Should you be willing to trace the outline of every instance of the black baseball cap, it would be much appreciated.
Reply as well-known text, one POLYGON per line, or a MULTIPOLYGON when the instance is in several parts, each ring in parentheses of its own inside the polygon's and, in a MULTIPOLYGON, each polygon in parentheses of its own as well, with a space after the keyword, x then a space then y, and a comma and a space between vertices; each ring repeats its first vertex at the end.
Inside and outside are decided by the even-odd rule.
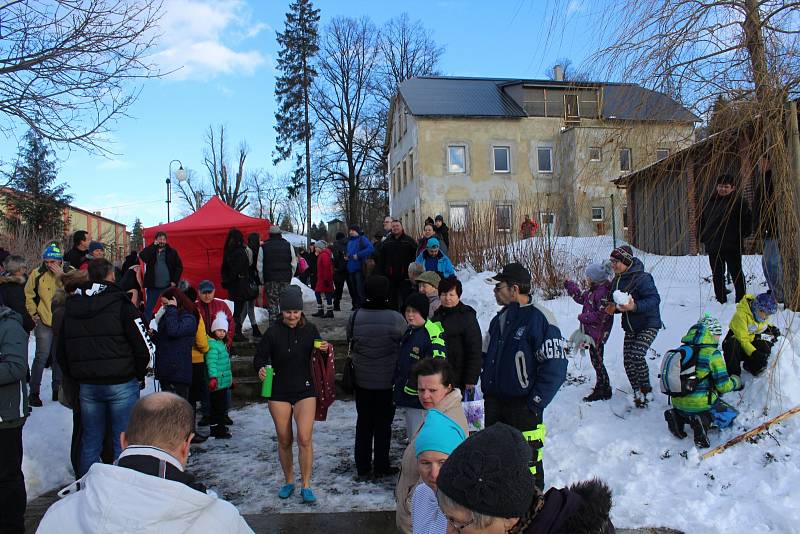
POLYGON ((502 282, 521 284, 531 284, 531 274, 522 264, 514 262, 504 266, 501 272, 490 278, 486 279, 486 282, 493 285, 496 285, 502 282))

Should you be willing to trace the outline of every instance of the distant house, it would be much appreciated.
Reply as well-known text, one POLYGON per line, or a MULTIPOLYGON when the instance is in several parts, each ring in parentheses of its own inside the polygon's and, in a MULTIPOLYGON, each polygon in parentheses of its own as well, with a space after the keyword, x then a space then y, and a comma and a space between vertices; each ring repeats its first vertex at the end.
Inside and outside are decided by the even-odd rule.
POLYGON ((556 234, 583 236, 612 234, 612 194, 616 194, 617 233, 622 236, 625 199, 612 182, 627 172, 660 159, 693 143, 695 115, 666 95, 631 84, 510 79, 447 77, 412 78, 401 83, 391 106, 387 128, 390 181, 390 211, 413 232, 418 232, 425 217, 441 213, 455 231, 464 226, 477 204, 493 206, 494 231, 516 231, 526 213, 538 219, 542 229, 556 234))
MULTIPOLYGON (((125 224, 105 217, 98 211, 91 212, 71 205, 64 207, 62 215, 64 223, 64 235, 55 237, 62 237, 70 247, 69 237, 76 231, 83 230, 88 232, 89 239, 102 242, 105 246, 106 257, 111 261, 123 260, 130 248, 130 237, 125 224)), ((1 188, 0 193, 0 210, 5 211, 5 198, 8 188, 1 188)))

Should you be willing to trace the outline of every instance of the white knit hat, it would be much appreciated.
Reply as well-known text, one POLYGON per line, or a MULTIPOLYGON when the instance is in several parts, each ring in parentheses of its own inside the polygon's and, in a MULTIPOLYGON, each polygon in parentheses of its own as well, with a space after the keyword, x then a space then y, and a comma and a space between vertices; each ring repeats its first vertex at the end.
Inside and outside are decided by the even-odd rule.
POLYGON ((211 332, 218 330, 223 330, 227 331, 229 327, 227 317, 223 311, 218 312, 213 321, 211 327, 211 332))

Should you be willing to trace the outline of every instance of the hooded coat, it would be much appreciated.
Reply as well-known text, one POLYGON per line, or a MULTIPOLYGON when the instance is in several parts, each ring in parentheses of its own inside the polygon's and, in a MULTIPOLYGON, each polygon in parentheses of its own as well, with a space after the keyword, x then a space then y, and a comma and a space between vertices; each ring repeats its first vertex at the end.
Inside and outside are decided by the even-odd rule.
POLYGON ((639 258, 633 258, 633 263, 626 271, 615 276, 612 282, 612 293, 618 290, 630 294, 633 298, 636 306, 635 310, 628 312, 622 312, 621 322, 625 332, 639 332, 649 328, 660 329, 662 324, 659 307, 660 303, 660 297, 651 274, 644 271, 644 266, 639 258))
POLYGON ((752 310, 752 304, 756 297, 751 294, 746 294, 737 304, 735 312, 731 320, 729 328, 736 340, 740 344, 742 349, 747 356, 751 356, 757 349, 753 342, 756 338, 756 336, 764 332, 770 324, 768 319, 762 322, 757 321, 752 310))
POLYGON ((134 532, 140 534, 222 532, 229 534, 244 534, 253 532, 233 505, 220 499, 214 493, 203 493, 182 482, 162 478, 119 466, 95 463, 80 481, 80 490, 67 495, 50 507, 40 523, 37 532, 44 534, 85 534, 117 532, 134 532))
POLYGON ((28 336, 22 327, 22 320, 19 314, 6 306, 0 306, 0 353, 2 357, 0 361, 0 428, 15 428, 23 425, 29 413, 27 378, 29 372, 28 365, 28 336))
POLYGON ((584 329, 584 333, 590 336, 598 347, 604 343, 613 325, 614 316, 606 313, 605 308, 608 303, 612 302, 610 281, 599 283, 593 283, 589 289, 582 291, 576 283, 567 279, 564 284, 568 293, 576 303, 580 304, 584 307, 577 318, 584 329))
POLYGON ((197 320, 192 313, 179 309, 175 306, 166 306, 164 314, 159 321, 157 334, 155 339, 156 349, 155 371, 156 379, 181 384, 192 384, 192 352, 197 333, 197 320))
POLYGON ((21 315, 23 328, 29 333, 34 329, 35 323, 26 306, 25 289, 26 277, 6 274, 0 277, 0 303, 10 308, 21 315))
POLYGON ((442 306, 438 307, 433 315, 433 321, 441 323, 444 330, 444 337, 447 348, 447 358, 453 370, 454 376, 454 384, 461 389, 466 385, 476 385, 480 375, 482 364, 482 336, 475 309, 460 301, 456 306, 449 308, 442 306))
MULTIPOLYGON (((610 519, 610 511, 612 504, 612 493, 606 484, 598 480, 591 480, 578 483, 568 488, 552 488, 546 492, 542 498, 544 502, 541 508, 537 512, 532 508, 531 512, 511 529, 511 533, 538 534, 615 534, 615 529, 610 519)), ((534 499, 533 507, 538 506, 538 501, 534 499)))
POLYGON ((320 251, 316 261, 316 283, 314 287, 314 291, 320 293, 330 293, 334 292, 332 250, 327 246, 326 248, 320 251))

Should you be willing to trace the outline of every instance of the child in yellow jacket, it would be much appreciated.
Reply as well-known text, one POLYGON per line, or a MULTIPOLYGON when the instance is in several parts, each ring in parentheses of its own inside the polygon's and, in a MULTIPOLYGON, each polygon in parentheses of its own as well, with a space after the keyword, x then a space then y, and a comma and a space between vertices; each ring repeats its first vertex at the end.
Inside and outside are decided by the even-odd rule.
POLYGON ((730 329, 723 342, 722 346, 728 374, 740 376, 742 367, 753 375, 759 375, 766 366, 771 350, 776 338, 780 335, 780 330, 769 322, 770 317, 777 312, 777 304, 775 298, 769 293, 763 293, 756 296, 749 294, 745 295, 737 305, 735 313, 730 322, 730 329))

